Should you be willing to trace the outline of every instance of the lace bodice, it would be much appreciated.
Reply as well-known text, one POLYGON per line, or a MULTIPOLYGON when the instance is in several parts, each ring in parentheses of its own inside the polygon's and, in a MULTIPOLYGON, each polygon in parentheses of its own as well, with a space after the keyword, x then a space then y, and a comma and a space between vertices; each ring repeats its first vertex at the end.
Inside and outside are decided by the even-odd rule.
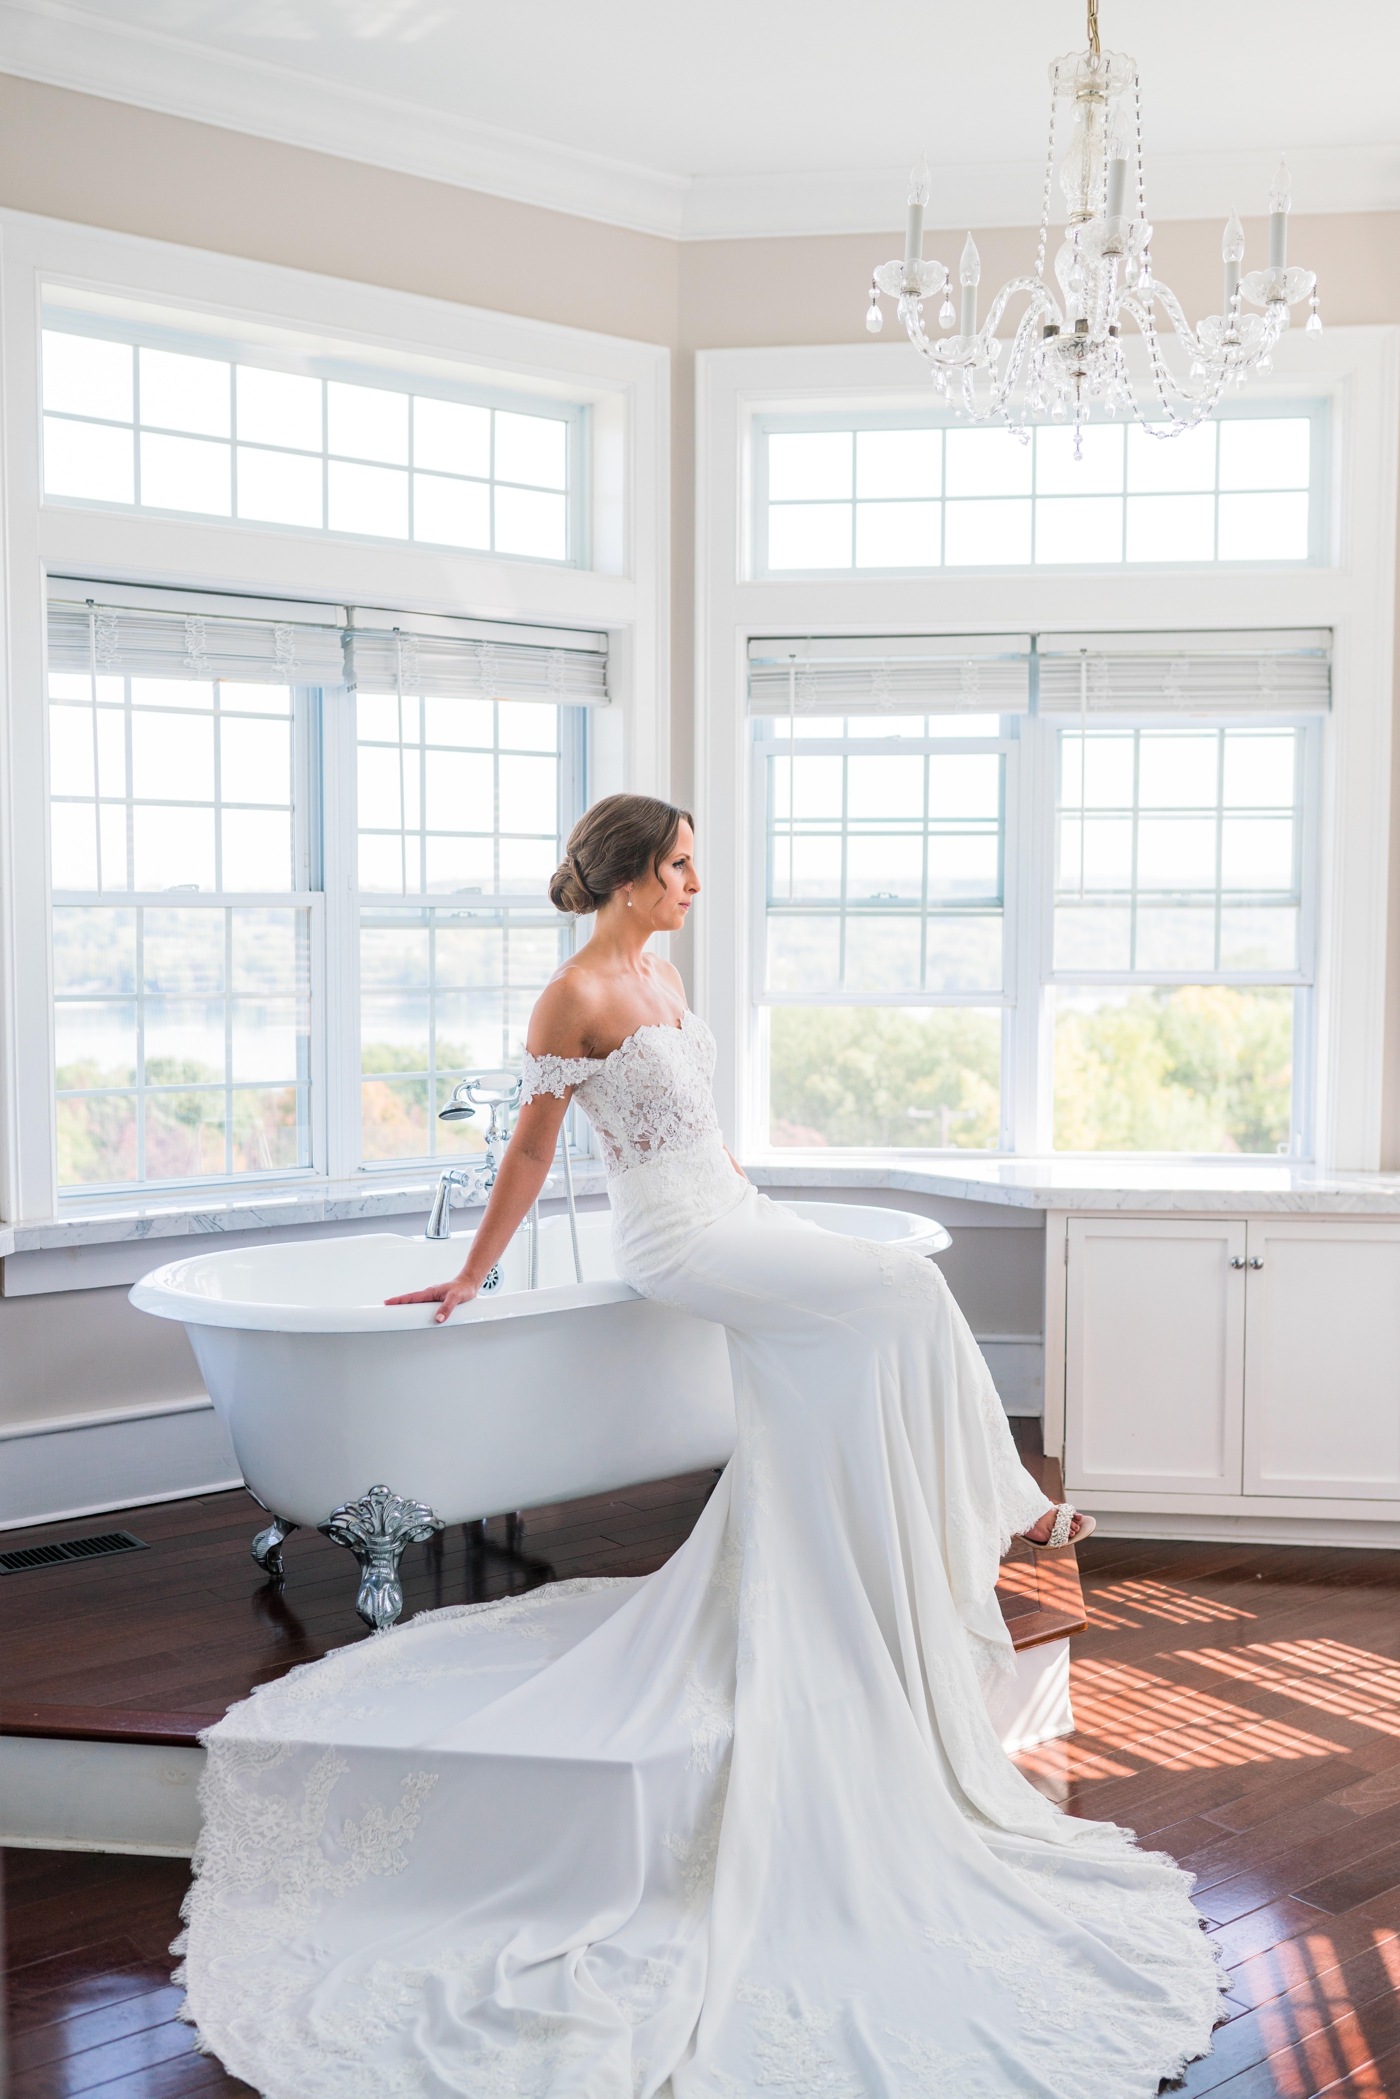
POLYGON ((687 1153, 722 1142, 711 1090, 717 1050, 711 1030, 689 1009, 678 1028, 665 1023, 642 1026, 606 1057, 571 1059, 523 1054, 521 1106, 541 1092, 564 1097, 571 1087, 598 1136, 610 1180, 665 1153, 687 1153))

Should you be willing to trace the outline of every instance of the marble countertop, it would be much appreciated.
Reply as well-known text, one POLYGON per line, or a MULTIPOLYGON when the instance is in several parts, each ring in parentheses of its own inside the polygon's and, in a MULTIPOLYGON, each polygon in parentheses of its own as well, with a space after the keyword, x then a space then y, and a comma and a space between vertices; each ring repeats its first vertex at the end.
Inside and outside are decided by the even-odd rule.
MULTIPOLYGON (((1011 1157, 892 1161, 888 1154, 825 1160, 811 1153, 770 1153, 743 1163, 757 1185, 817 1190, 884 1189, 1009 1206, 1022 1210, 1193 1214, 1252 1213, 1370 1216, 1400 1215, 1400 1173, 1337 1172, 1266 1159, 1207 1163, 1137 1162, 1120 1158, 1011 1157)), ((190 1200, 170 1194, 139 1204, 128 1199, 30 1222, 0 1225, 0 1256, 51 1248, 168 1239, 417 1214, 429 1208, 437 1174, 410 1174, 237 1191, 190 1200)), ((579 1162, 573 1174, 578 1195, 598 1195, 606 1186, 601 1162, 579 1162)), ((557 1201, 565 1191, 558 1171, 546 1183, 544 1199, 557 1201)))

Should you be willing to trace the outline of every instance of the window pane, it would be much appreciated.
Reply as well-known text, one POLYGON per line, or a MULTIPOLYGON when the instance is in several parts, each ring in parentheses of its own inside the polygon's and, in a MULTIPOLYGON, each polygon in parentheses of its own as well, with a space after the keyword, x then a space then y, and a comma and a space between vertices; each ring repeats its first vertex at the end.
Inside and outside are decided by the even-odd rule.
POLYGON ((44 423, 45 494, 128 505, 134 501, 134 464, 133 437, 130 430, 45 416, 44 423))
POLYGON ((1039 495, 1082 496, 1120 493, 1123 486, 1124 462, 1124 433, 1121 427, 1110 425, 1088 425, 1078 433, 1080 456, 1076 458, 1076 432, 1068 426, 1041 427, 1034 433, 1036 490, 1039 495))
POLYGON ((862 567, 897 568, 931 567, 939 564, 940 506, 932 502, 887 502, 856 505, 856 564, 862 567))
POLYGON ((135 1094, 108 1094, 85 1097, 60 1097, 57 1104, 57 1158, 60 1187, 115 1185, 133 1180, 137 1171, 137 1111, 135 1094))
POLYGON ((922 928, 919 914, 912 913, 905 917, 863 915, 848 918, 845 989, 853 993, 918 991, 921 987, 921 958, 922 928))
POLYGON ((1293 994, 1289 988, 1210 985, 1055 994, 1055 1145, 1058 1150, 1274 1154, 1290 1140, 1293 994))
POLYGON ((421 397, 414 397, 414 466, 440 473, 489 478, 491 471, 491 411, 485 408, 421 397))
POLYGON ((1137 916, 1136 967, 1140 970, 1182 973, 1193 970, 1211 972, 1215 967, 1215 914, 1213 900, 1205 906, 1156 908, 1140 905, 1137 916))
POLYGON ((771 918, 768 932, 767 987, 772 992, 834 992, 840 989, 840 918, 833 916, 782 916, 771 918))
POLYGON ((1123 504, 1120 498, 1096 497, 1085 499, 1055 498, 1037 500, 1035 507, 1035 558, 1038 563, 1098 563, 1122 561, 1123 504))
POLYGON ((137 1010, 135 1002, 110 999, 90 1001, 60 998, 55 1009, 55 1057, 59 1090, 133 1084, 136 1078, 137 1010))
POLYGON ((323 524, 323 469, 320 457, 308 457, 240 445, 237 452, 238 515, 248 520, 318 528, 323 524))
POLYGON ((55 795, 92 796, 96 790, 92 709, 59 705, 50 707, 50 786, 55 795))
POLYGON ((1226 736, 1224 762, 1224 800, 1229 807, 1292 807, 1295 801, 1298 741, 1297 732, 1235 729, 1226 736))
POLYGON ((1220 912, 1220 968, 1226 970, 1293 971, 1299 966, 1298 943, 1298 911, 1291 907, 1245 907, 1225 905, 1220 912))
POLYGON ((547 756, 502 755, 498 761, 498 822, 502 831, 544 833, 554 839, 559 829, 557 807, 558 777, 557 760, 547 756))
POLYGON ((768 476, 770 501, 777 502, 849 498, 852 494, 853 433, 848 432, 773 434, 768 438, 768 476))
POLYGON ((852 566, 852 506, 848 504, 777 504, 769 512, 769 542, 768 565, 771 570, 842 569, 852 566))
POLYGON ((225 438, 230 434, 230 365, 225 362, 142 347, 139 353, 140 419, 145 426, 225 438))
POLYGON ((129 345, 47 330, 43 333, 43 397, 46 410, 130 423, 133 415, 133 352, 129 345))
POLYGON ((1212 418, 1190 431, 1180 431, 1169 425, 1150 426, 1165 433, 1159 437, 1135 422, 1127 427, 1127 485, 1129 492, 1208 492, 1215 488, 1217 424, 1212 418))
POLYGON ((1226 418, 1219 425, 1220 488, 1226 490, 1305 489, 1309 485, 1311 426, 1308 418, 1226 418))
MULTIPOLYGON (((282 721, 259 721, 225 717, 220 721, 221 795, 226 802, 291 803, 290 726, 282 721)), ((221 697, 227 702, 229 688, 223 687, 221 697)))
POLYGON ((495 548, 499 552, 562 562, 567 556, 567 506, 565 497, 521 488, 498 487, 494 495, 495 548))
POLYGON ((1139 804, 1145 808, 1208 808, 1213 811, 1217 802, 1220 741, 1216 734, 1194 735, 1176 733, 1161 735, 1144 732, 1140 738, 1139 765, 1139 804))
POLYGON ((326 388, 328 448, 332 454, 393 465, 408 464, 408 395, 387 390, 331 381, 326 388))
POLYGON ((1215 503, 1212 495, 1130 496, 1127 505, 1127 559, 1131 562, 1154 562, 1209 561, 1214 557, 1215 503))
POLYGON ((144 1001, 144 1078, 149 1085, 214 1083, 222 1080, 225 1067, 225 1000, 202 1001, 149 998, 144 1001))
POLYGON ((288 447, 320 453, 322 448, 322 381, 312 378, 240 365, 236 370, 238 437, 256 444, 288 447))
MULTIPOLYGON (((435 753, 428 768, 426 784, 426 818, 429 829, 489 833, 495 828, 495 781, 493 760, 489 755, 443 751, 435 753)), ((548 828, 555 831, 552 808, 548 828)))
POLYGON ((244 999, 232 1001, 231 1039, 232 1043, 232 1075, 235 1081, 296 1080, 309 1054, 309 1030, 305 1007, 292 999, 244 999))
POLYGON ((408 474, 380 467, 351 464, 332 459, 328 468, 329 529, 385 538, 406 538, 408 529, 408 474))
POLYGON ((57 995, 88 994, 130 994, 136 989, 136 914, 129 910, 59 908, 54 914, 54 985, 57 995))
POLYGON ((491 491, 487 482, 460 481, 419 473, 414 475, 414 538, 420 541, 477 549, 489 548, 491 541, 491 491))
MULTIPOLYGON (((499 741, 502 748, 555 753, 558 749, 560 726, 558 708, 533 702, 503 702, 498 703, 499 741)), ((471 707, 472 703, 447 703, 456 707, 471 707)), ((485 741, 490 742, 489 723, 485 741)))
POLYGON ((231 1166, 234 1173, 269 1172, 310 1164, 309 1133, 305 1106, 305 1088, 289 1087, 273 1089, 240 1088, 232 1094, 231 1166))
POLYGON ((971 430, 947 430, 945 493, 950 497, 1029 496, 1032 490, 1033 453, 1031 444, 1020 445, 1005 429, 971 430))
POLYGON ((213 891, 215 884, 214 809, 136 807, 133 813, 135 885, 138 890, 159 890, 179 888, 213 891))
POLYGON ((97 830, 92 805, 55 803, 51 810, 51 846, 53 887, 60 890, 94 890, 98 888, 97 830))
POLYGON ((141 490, 143 506, 216 515, 229 515, 231 507, 230 447, 226 444, 143 432, 140 441, 141 490))
POLYGON ((160 713, 139 708, 133 710, 131 724, 133 777, 133 791, 137 798, 163 800, 212 800, 214 792, 214 720, 188 714, 160 713))
POLYGON ((1124 972, 1130 968, 1132 956, 1132 912, 1127 906, 1061 903, 1055 912, 1054 968, 1061 973, 1124 972))
POLYGON ((1224 560, 1256 561, 1275 560, 1306 560, 1308 553, 1308 496, 1304 494, 1223 494, 1219 499, 1219 559, 1224 560))
POLYGON ((148 1093, 146 1098, 145 1127, 146 1178, 154 1180, 193 1178, 224 1174, 227 1170, 227 1150, 225 1136, 225 1096, 222 1088, 148 1093))
POLYGON ((223 992, 225 985, 225 930, 223 913, 217 910, 171 909, 151 908, 141 913, 144 929, 142 987, 144 991, 191 994, 223 992))
MULTIPOLYGON (((947 503, 945 521, 945 561, 947 565, 1022 565, 1030 563, 1032 504, 1028 501, 963 501, 947 503)), ((950 433, 950 445, 953 436, 972 433, 950 433)))
POLYGON ((290 811, 226 810, 222 817, 222 888, 233 893, 288 889, 294 886, 292 862, 292 827, 290 811))
POLYGON ((567 423, 558 420, 498 411, 495 416, 495 475, 498 480, 544 489, 563 490, 567 487, 567 423))
POLYGON ((770 1072, 770 1142, 776 1146, 987 1149, 998 1146, 1000 1129, 1000 1015, 996 1010, 777 1007, 771 1013, 770 1072))
POLYGON ((856 493, 859 498, 936 498, 940 492, 941 462, 941 432, 934 430, 910 430, 902 431, 863 431, 856 434, 856 493))

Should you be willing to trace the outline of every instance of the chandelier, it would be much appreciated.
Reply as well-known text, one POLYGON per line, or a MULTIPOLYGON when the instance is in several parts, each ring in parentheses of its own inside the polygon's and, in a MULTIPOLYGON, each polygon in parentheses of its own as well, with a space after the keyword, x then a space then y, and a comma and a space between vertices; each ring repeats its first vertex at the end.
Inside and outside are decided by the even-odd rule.
POLYGON ((960 309, 953 304, 951 273, 943 263, 923 258, 923 224, 931 177, 925 161, 912 170, 904 257, 878 266, 873 275, 866 326, 875 334, 884 326, 880 294, 893 299, 910 340, 925 358, 939 393, 974 422, 1002 421, 1024 441, 1027 423, 1042 419, 1073 420, 1078 457, 1081 427, 1097 403, 1108 418, 1126 411, 1164 438, 1195 427, 1215 411, 1229 387, 1271 370, 1271 352, 1289 323, 1289 308, 1309 299, 1308 335, 1321 331, 1314 273, 1287 264, 1287 223, 1292 199, 1288 168, 1281 159, 1271 192, 1268 266, 1241 276, 1246 236, 1233 209, 1222 240, 1222 311, 1192 328, 1176 296, 1153 278, 1143 176, 1140 83, 1134 59, 1100 49, 1097 0, 1088 0, 1088 50, 1052 61, 1049 136, 1035 274, 1012 279, 998 291, 980 328, 977 317, 980 256, 969 232, 959 263, 960 309), (1066 210, 1066 231, 1053 265, 1056 290, 1046 277, 1057 134, 1069 113, 1073 121, 1058 172, 1066 210), (1146 344, 1150 386, 1135 392, 1123 341, 1124 319, 1132 320, 1146 344), (1009 303, 1024 295, 1027 303, 1009 343, 997 337, 1009 303), (924 326, 924 303, 942 294, 938 337, 924 326))

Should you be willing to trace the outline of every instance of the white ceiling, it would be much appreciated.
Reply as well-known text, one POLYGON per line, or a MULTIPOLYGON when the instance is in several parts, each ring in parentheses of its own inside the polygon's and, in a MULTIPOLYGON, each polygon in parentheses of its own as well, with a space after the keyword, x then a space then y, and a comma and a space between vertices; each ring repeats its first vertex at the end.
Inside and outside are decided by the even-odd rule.
MULTIPOLYGON (((892 0, 873 10, 848 0, 712 0, 686 8, 646 0, 156 0, 0 0, 0 69, 658 232, 690 237, 893 228, 903 215, 902 167, 922 150, 935 169, 933 223, 1018 224, 1038 218, 1048 59, 1085 43, 1081 0, 974 0, 960 7, 892 0)), ((1400 207, 1400 11, 1391 0, 1355 0, 1339 38, 1319 0, 1100 1, 1104 44, 1133 52, 1142 67, 1150 214, 1162 217, 1262 210, 1278 149, 1288 148, 1298 211, 1400 207)))

